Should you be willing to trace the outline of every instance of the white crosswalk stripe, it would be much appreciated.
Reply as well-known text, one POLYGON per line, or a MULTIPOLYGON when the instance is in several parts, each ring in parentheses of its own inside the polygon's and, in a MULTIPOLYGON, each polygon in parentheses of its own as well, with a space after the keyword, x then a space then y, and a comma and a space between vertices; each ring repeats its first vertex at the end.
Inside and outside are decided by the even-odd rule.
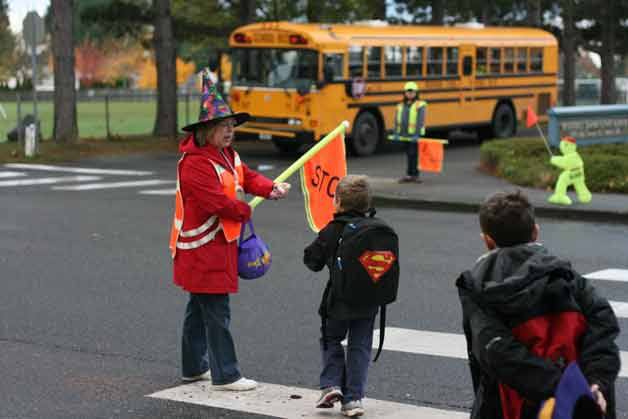
POLYGON ((63 186, 53 187, 54 190, 73 191, 81 191, 107 189, 137 187, 152 186, 163 184, 172 184, 176 181, 166 180, 162 180, 154 179, 156 180, 134 181, 108 182, 102 183, 91 183, 72 186, 63 186))
POLYGON ((26 173, 22 172, 7 171, 4 171, 0 172, 0 179, 5 178, 9 178, 22 177, 26 176, 26 173))
MULTIPOLYGON (((255 414, 292 419, 296 418, 307 419, 314 419, 339 415, 338 409, 331 413, 328 409, 318 409, 314 407, 319 394, 317 390, 263 383, 254 391, 237 393, 222 391, 212 391, 210 383, 201 383, 197 382, 168 389, 151 394, 148 397, 182 402, 255 414)), ((450 410, 437 409, 366 398, 363 401, 367 417, 382 419, 416 418, 427 419, 457 419, 468 418, 469 413, 450 410)))
MULTIPOLYGON (((383 349, 393 351, 425 355, 463 359, 467 359, 467 350, 465 338, 463 334, 456 334, 418 330, 390 327, 385 328, 385 340, 383 349)), ((622 366, 618 376, 622 377, 628 377, 628 352, 621 350, 622 366)), ((379 330, 376 330, 373 339, 373 348, 377 348, 379 343, 379 330)))
POLYGON ((628 282, 628 269, 605 269, 598 271, 594 272, 584 275, 586 278, 596 280, 614 281, 621 282, 628 282))
POLYGON ((95 176, 63 176, 61 177, 38 178, 34 179, 24 179, 10 180, 0 181, 0 187, 12 187, 23 186, 44 185, 48 185, 66 182, 79 182, 96 181, 101 179, 101 177, 95 176))
POLYGON ((145 176, 153 174, 153 172, 149 171, 126 170, 108 169, 84 168, 80 167, 60 166, 37 164, 17 163, 11 163, 3 165, 8 168, 28 170, 63 172, 83 174, 106 175, 133 176, 145 176))
POLYGON ((172 188, 171 189, 153 190, 143 190, 139 191, 139 194, 148 195, 173 195, 176 193, 176 189, 172 188))

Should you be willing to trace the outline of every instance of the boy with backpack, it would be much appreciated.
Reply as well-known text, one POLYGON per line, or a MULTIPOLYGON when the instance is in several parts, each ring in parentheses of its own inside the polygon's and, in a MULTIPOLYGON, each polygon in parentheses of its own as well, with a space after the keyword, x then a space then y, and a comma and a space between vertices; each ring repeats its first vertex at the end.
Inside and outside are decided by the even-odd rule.
POLYGON ((337 401, 342 402, 341 412, 347 417, 360 416, 365 412, 361 402, 364 396, 372 344, 374 319, 380 308, 380 345, 375 361, 380 353, 384 335, 385 305, 394 301, 397 293, 399 273, 397 235, 387 224, 375 217, 371 205, 371 190, 366 176, 348 175, 339 181, 335 192, 334 203, 336 212, 332 221, 320 231, 316 240, 304 250, 304 262, 309 269, 320 272, 325 265, 329 268, 330 278, 324 291, 319 311, 322 321, 320 345, 322 354, 323 368, 320 377, 321 396, 316 405, 317 408, 332 408, 337 401), (348 336, 346 359, 341 342, 348 336))
MULTIPOLYGON (((619 333, 617 320, 607 300, 599 295, 591 284, 574 270, 569 262, 554 255, 538 242, 539 228, 535 221, 533 208, 525 195, 516 193, 496 193, 481 205, 479 215, 482 237, 489 252, 480 258, 472 269, 463 273, 456 282, 463 311, 463 324, 475 396, 471 419, 536 419, 543 400, 555 397, 560 391, 559 383, 567 367, 577 363, 590 389, 589 397, 597 403, 598 417, 615 418, 614 385, 620 366, 619 352, 615 340, 619 333)), ((573 417, 583 417, 576 406, 573 417)))

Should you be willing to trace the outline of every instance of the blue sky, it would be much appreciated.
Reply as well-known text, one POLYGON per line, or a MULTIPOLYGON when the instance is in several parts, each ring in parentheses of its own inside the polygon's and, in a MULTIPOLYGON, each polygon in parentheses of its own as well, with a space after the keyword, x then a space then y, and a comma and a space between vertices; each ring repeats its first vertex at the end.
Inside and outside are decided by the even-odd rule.
POLYGON ((22 22, 28 12, 34 9, 43 18, 50 3, 50 0, 8 0, 9 13, 10 27, 13 32, 20 32, 22 29, 22 22))

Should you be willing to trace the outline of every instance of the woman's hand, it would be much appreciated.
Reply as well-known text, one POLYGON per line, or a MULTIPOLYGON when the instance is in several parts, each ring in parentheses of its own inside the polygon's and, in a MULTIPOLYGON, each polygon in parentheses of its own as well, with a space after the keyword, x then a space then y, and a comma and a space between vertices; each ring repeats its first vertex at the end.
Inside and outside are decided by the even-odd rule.
POLYGON ((282 183, 276 183, 273 185, 273 189, 270 195, 269 194, 269 199, 275 200, 285 198, 288 194, 290 190, 291 186, 290 184, 285 182, 280 182, 282 183))
POLYGON ((593 395, 593 397, 596 402, 604 414, 606 413, 607 405, 607 403, 604 396, 600 390, 599 385, 595 384, 593 385, 592 385, 590 389, 593 395))

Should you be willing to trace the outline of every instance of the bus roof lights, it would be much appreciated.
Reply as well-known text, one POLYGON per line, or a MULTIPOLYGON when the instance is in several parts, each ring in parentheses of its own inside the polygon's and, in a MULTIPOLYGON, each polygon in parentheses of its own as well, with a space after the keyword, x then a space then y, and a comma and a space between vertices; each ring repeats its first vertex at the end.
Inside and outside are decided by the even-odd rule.
POLYGON ((234 41, 237 43, 251 43, 252 41, 252 39, 250 37, 243 33, 236 33, 234 36, 234 41))
POLYGON ((308 43, 306 39, 303 36, 294 34, 289 36, 289 43, 295 45, 305 45, 308 43))

